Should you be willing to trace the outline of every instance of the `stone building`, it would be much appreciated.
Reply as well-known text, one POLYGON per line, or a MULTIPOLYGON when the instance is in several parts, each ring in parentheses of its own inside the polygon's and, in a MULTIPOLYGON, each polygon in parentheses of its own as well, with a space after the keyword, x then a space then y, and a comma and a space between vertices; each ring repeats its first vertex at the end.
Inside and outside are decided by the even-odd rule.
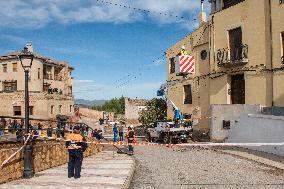
MULTIPOLYGON (((73 69, 67 62, 58 61, 41 55, 34 52, 31 44, 27 44, 26 46, 30 52, 34 55, 29 77, 29 109, 31 118, 40 119, 49 119, 54 118, 58 115, 73 115, 74 109, 74 98, 72 92, 72 80, 71 73, 73 69)), ((18 57, 20 51, 16 51, 5 55, 0 56, 0 97, 1 101, 0 106, 0 116, 11 116, 24 117, 24 71, 18 57)))
MULTIPOLYGON (((243 104, 252 105, 257 104, 268 107, 275 106, 284 106, 284 63, 283 59, 284 51, 284 6, 283 1, 274 0, 208 0, 211 4, 211 14, 206 22, 203 12, 200 16, 200 25, 195 31, 171 47, 166 51, 168 72, 167 75, 167 80, 170 86, 168 94, 172 101, 180 108, 183 113, 192 113, 196 124, 195 129, 205 131, 209 130, 210 105, 217 104, 243 104), (185 78, 178 77, 172 67, 174 66, 173 59, 179 51, 182 45, 185 45, 190 54, 195 56, 196 66, 196 73, 185 78), (181 80, 176 84, 170 85, 174 80, 181 80)), ((170 108, 167 114, 172 115, 170 108)))
POLYGON ((126 124, 127 126, 132 124, 133 125, 140 125, 139 121, 138 120, 139 116, 139 112, 144 109, 146 108, 146 104, 147 100, 141 99, 131 99, 126 97, 125 100, 125 114, 126 124))

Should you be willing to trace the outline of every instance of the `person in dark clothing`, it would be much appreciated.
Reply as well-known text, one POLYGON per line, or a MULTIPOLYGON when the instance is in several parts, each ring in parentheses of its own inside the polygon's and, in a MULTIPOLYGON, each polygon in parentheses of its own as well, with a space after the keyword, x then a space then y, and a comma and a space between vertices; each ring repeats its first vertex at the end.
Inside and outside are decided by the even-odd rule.
POLYGON ((75 126, 72 134, 71 134, 66 137, 66 146, 68 150, 69 154, 68 171, 68 178, 75 177, 73 178, 77 179, 81 177, 81 169, 83 158, 83 152, 86 150, 87 146, 86 141, 85 143, 84 139, 80 133, 80 128, 75 126))
POLYGON ((132 146, 132 144, 136 142, 136 140, 135 142, 136 138, 133 125, 130 125, 128 129, 127 136, 126 136, 128 140, 129 145, 128 146, 129 152, 132 156, 134 152, 133 144, 132 146))
POLYGON ((49 126, 47 130, 47 135, 48 137, 52 137, 52 132, 53 130, 51 126, 49 126))
POLYGON ((124 128, 123 125, 120 125, 119 128, 119 141, 123 141, 124 128))
POLYGON ((117 136, 118 130, 116 122, 113 127, 113 136, 114 134, 113 142, 117 142, 117 136))

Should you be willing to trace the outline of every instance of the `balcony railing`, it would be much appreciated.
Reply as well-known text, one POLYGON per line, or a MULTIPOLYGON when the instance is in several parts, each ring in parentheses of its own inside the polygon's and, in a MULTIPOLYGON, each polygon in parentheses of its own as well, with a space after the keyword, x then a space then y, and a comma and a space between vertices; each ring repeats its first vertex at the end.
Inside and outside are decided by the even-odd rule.
POLYGON ((233 48, 235 49, 226 48, 217 50, 216 60, 219 67, 225 67, 238 66, 243 65, 248 63, 248 45, 245 44, 238 47, 233 48))
POLYGON ((52 80, 53 80, 52 74, 47 74, 47 73, 43 75, 43 79, 52 80))

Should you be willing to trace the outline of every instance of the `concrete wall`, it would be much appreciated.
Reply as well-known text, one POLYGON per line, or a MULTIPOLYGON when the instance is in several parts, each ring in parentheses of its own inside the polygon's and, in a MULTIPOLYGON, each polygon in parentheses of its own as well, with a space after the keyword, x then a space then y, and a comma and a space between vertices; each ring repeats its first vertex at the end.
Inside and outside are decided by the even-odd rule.
POLYGON ((210 118, 211 116, 210 123, 210 139, 213 141, 223 141, 227 138, 230 131, 231 130, 225 129, 223 127, 223 120, 228 121, 230 121, 231 128, 234 128, 236 123, 237 123, 241 116, 248 114, 260 114, 261 112, 261 107, 258 105, 211 105, 210 108, 211 113, 210 118))
MULTIPOLYGON (((65 146, 65 142, 51 141, 39 141, 34 143, 33 150, 33 167, 35 173, 46 169, 64 164, 68 162, 68 153, 65 146)), ((0 184, 3 183, 21 178, 23 175, 23 153, 19 153, 7 164, 6 164, 0 172, 0 184)), ((21 145, 20 143, 15 143, 9 142, 11 143, 1 143, 0 156, 0 164, 18 149, 21 145)), ((102 146, 94 144, 89 144, 87 149, 84 153, 84 157, 98 153, 102 150, 102 146)))
MULTIPOLYGON (((260 115, 243 115, 236 124, 229 132, 228 142, 241 143, 284 143, 284 116, 260 115)), ((280 146, 273 146, 251 147, 247 147, 250 149, 262 151, 279 155, 284 156, 284 145, 280 146)))

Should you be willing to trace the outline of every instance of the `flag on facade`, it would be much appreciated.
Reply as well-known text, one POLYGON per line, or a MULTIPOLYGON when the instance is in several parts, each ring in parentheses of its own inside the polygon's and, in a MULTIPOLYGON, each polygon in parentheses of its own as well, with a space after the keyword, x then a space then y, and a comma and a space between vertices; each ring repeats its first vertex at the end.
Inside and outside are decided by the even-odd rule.
POLYGON ((181 73, 195 73, 195 61, 194 56, 188 55, 181 55, 183 56, 179 56, 180 72, 181 73))

